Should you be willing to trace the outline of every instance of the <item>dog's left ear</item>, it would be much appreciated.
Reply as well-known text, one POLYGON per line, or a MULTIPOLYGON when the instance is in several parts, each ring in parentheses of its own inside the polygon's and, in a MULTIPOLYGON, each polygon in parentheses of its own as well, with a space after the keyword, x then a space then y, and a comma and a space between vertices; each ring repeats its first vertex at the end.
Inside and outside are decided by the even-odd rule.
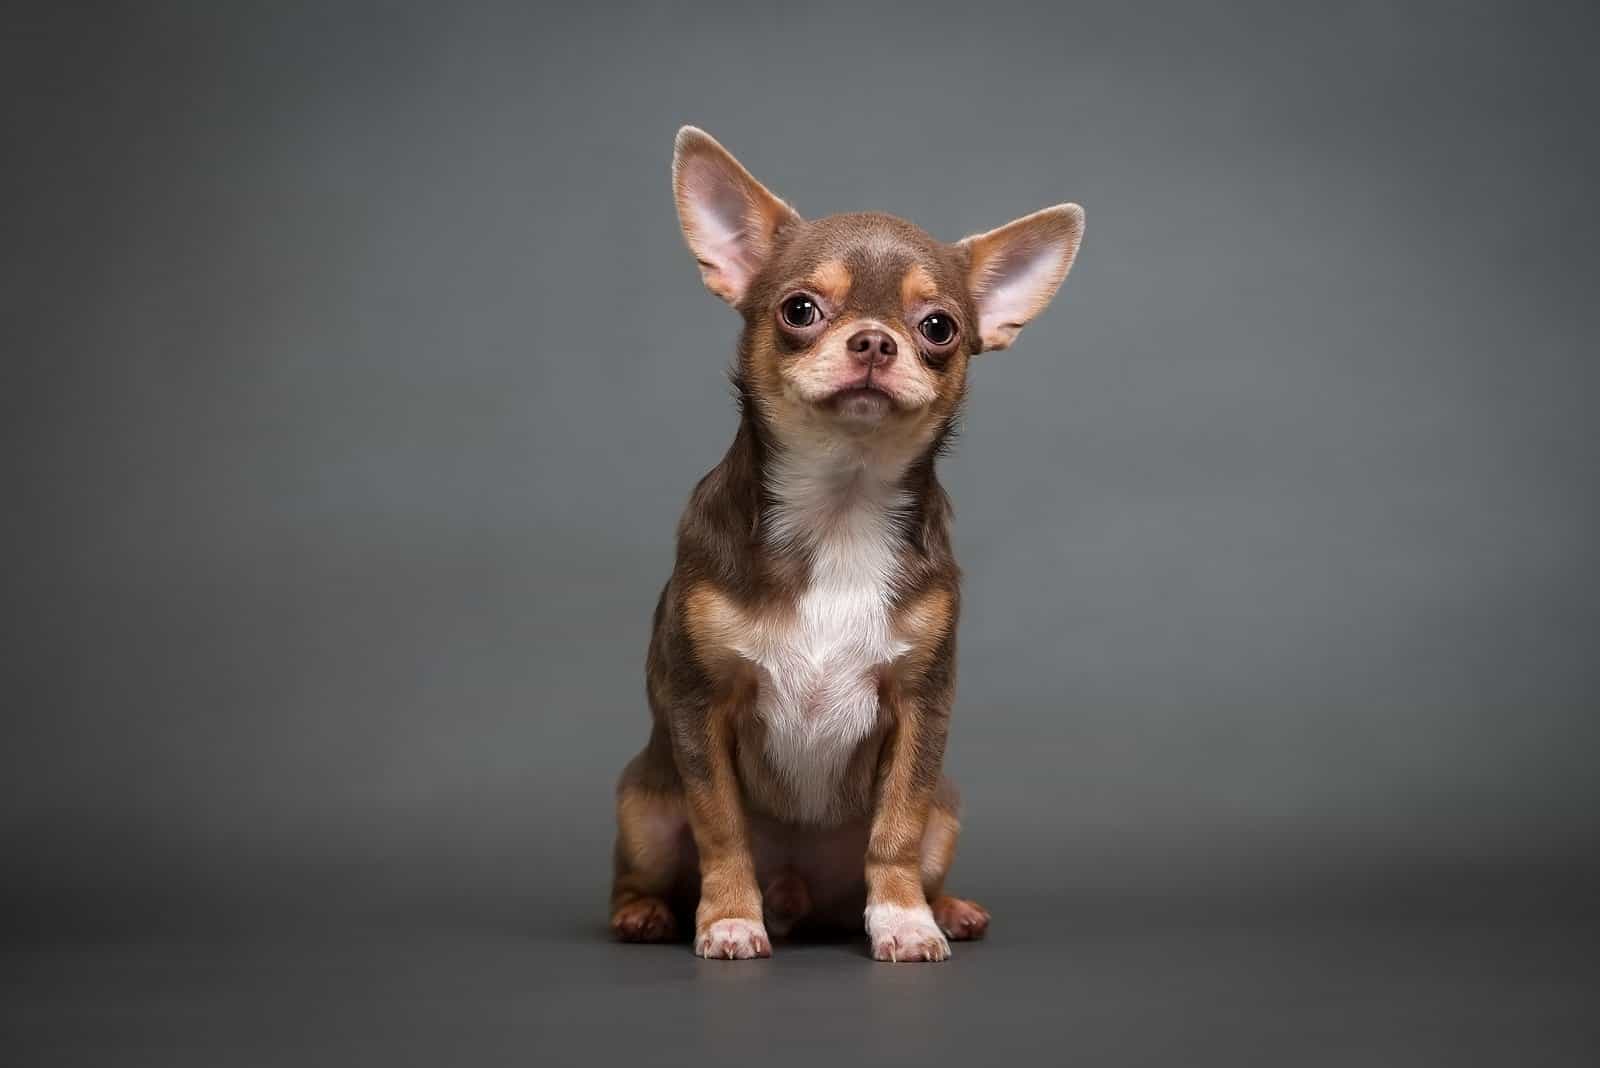
POLYGON ((1028 215, 989 232, 965 238, 957 245, 969 254, 968 284, 978 309, 980 338, 984 351, 1007 348, 1025 324, 1045 308, 1069 272, 1083 234, 1084 210, 1076 204, 1062 204, 1028 215))
POLYGON ((801 220, 796 212, 757 181, 727 150, 708 134, 692 126, 684 126, 677 135, 673 163, 674 192, 683 233, 700 266, 703 281, 711 291, 731 304, 738 305, 773 247, 777 232, 784 226, 801 220))

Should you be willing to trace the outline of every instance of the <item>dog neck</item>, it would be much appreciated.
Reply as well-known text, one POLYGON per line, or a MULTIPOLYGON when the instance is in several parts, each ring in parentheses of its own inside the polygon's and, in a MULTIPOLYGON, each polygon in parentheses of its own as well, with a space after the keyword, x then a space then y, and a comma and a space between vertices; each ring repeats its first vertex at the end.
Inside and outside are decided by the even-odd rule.
POLYGON ((914 459, 865 441, 847 440, 788 442, 773 453, 763 473, 766 506, 761 525, 763 540, 774 549, 795 546, 816 547, 819 543, 897 540, 914 503, 905 477, 914 459))
POLYGON ((798 596, 822 565, 847 578, 870 560, 883 561, 886 548, 893 556, 897 584, 912 588, 939 576, 953 581, 955 570, 949 539, 950 504, 933 471, 948 430, 913 459, 890 462, 880 453, 799 448, 777 441, 752 406, 744 405, 737 433, 723 458, 696 486, 679 526, 678 567, 688 573, 705 576, 743 604, 798 596), (857 564, 857 549, 868 550, 857 564))

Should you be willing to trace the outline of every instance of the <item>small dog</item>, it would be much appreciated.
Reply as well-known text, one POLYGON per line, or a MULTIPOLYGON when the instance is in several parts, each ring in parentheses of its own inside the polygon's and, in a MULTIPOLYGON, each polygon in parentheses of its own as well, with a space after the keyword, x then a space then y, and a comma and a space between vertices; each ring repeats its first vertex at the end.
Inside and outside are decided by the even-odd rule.
POLYGON ((672 940, 693 905, 694 951, 705 958, 769 957, 772 941, 800 923, 864 922, 874 959, 937 962, 950 956, 949 941, 982 937, 990 918, 984 908, 943 893, 959 830, 957 794, 941 770, 954 691, 959 574, 949 539, 950 504, 934 473, 962 406, 969 360, 982 351, 1005 348, 1052 297, 1072 265, 1084 225, 1081 207, 1062 204, 950 245, 895 217, 867 212, 805 221, 705 132, 685 126, 677 135, 672 180, 681 227, 707 287, 744 316, 733 379, 741 408, 738 432, 722 461, 698 483, 678 527, 676 565, 656 607, 646 669, 652 736, 619 780, 611 927, 626 942, 672 940))

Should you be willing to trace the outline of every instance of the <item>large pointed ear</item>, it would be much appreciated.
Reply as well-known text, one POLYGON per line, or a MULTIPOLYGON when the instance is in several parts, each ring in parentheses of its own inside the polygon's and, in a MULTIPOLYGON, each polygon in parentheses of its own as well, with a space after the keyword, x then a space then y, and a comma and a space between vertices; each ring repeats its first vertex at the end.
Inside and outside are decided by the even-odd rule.
POLYGON ((774 238, 781 227, 800 220, 794 210, 759 183, 725 148, 703 131, 687 125, 677 134, 673 166, 674 191, 681 228, 698 263, 707 288, 730 304, 738 304, 773 247, 774 238))
POLYGON ((1046 307, 1072 266, 1083 232, 1084 212, 1077 204, 1062 204, 1025 216, 995 230, 966 238, 958 244, 970 254, 968 283, 978 310, 979 331, 984 351, 1007 348, 1025 324, 1046 307))

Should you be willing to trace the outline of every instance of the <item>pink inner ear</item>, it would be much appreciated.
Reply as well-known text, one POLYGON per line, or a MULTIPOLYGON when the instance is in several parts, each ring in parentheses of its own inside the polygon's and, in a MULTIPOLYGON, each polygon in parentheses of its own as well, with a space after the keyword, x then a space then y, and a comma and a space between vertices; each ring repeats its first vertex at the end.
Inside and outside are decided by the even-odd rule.
POLYGON ((1026 216, 997 229, 965 239, 961 244, 971 255, 970 284, 979 312, 979 330, 984 349, 1006 348, 1023 326, 1042 310, 1060 286, 1072 264, 1082 232, 1083 212, 1076 204, 1060 204, 1026 216))
POLYGON ((754 210, 736 178, 714 164, 694 162, 682 178, 686 213, 685 223, 691 245, 697 259, 720 275, 720 281, 730 289, 742 294, 755 272, 759 259, 752 245, 750 219, 754 210))
POLYGON ((1067 250, 1064 243, 1027 244, 1006 250, 985 271, 986 278, 979 296, 981 331, 986 335, 993 330, 1017 330, 1036 314, 1048 300, 1059 283, 1067 250))

